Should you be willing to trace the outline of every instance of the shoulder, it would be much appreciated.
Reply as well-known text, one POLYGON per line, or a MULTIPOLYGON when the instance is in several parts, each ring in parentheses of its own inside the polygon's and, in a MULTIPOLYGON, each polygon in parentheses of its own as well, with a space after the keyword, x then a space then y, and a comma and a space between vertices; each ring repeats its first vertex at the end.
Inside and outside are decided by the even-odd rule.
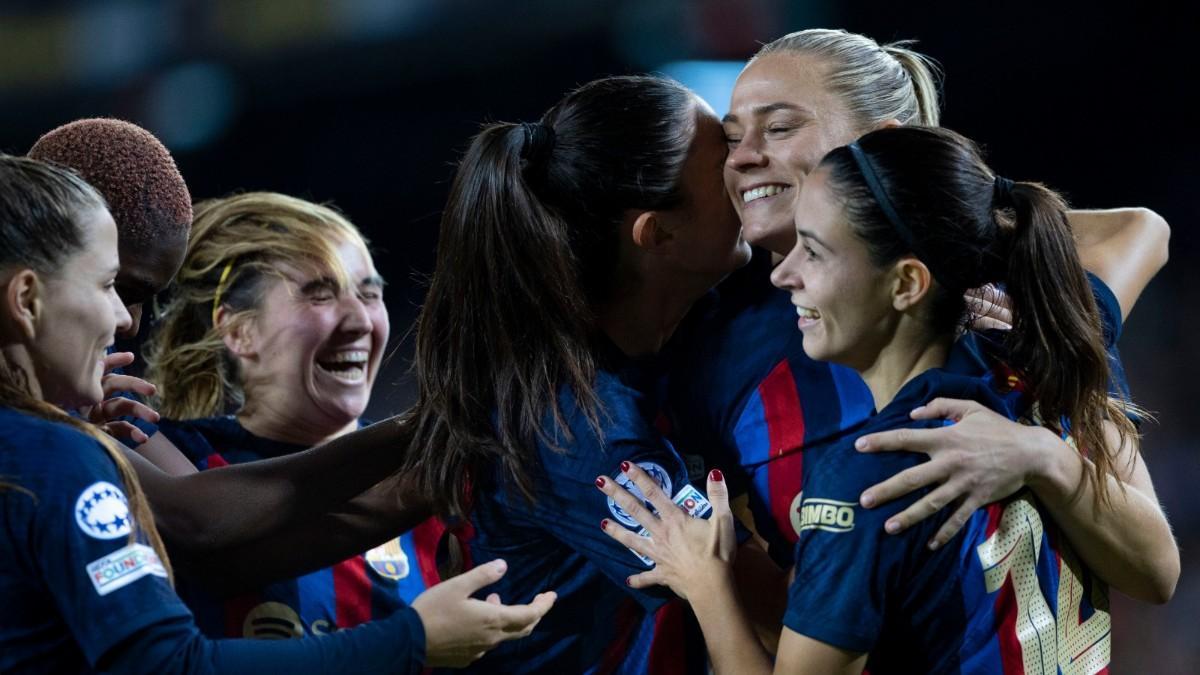
POLYGON ((41 503, 55 502, 98 482, 121 484, 115 464, 105 449, 97 440, 66 424, 52 421, 0 407, 0 426, 6 430, 0 438, 0 474, 7 481, 34 494, 41 503))

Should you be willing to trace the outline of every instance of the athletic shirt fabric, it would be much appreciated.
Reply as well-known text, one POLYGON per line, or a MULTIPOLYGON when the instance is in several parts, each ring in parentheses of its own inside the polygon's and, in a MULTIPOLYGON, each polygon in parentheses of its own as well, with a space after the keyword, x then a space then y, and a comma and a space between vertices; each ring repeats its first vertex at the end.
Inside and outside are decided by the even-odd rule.
MULTIPOLYGON (((302 576, 269 584, 260 589, 223 598, 216 596, 184 578, 179 580, 179 592, 192 611, 203 633, 211 637, 288 638, 324 634, 390 616, 438 581, 436 551, 443 529, 439 521, 431 518, 407 533, 369 551, 326 568, 302 576)), ((272 440, 251 434, 232 415, 184 421, 163 420, 158 428, 200 471, 292 454, 305 450, 306 446, 272 440)))
MULTIPOLYGON (((638 530, 636 523, 595 487, 598 475, 628 486, 619 466, 623 459, 637 463, 658 481, 664 492, 683 505, 692 491, 682 459, 652 425, 658 409, 654 389, 658 372, 651 361, 625 359, 610 344, 604 357, 610 365, 599 370, 595 382, 603 434, 597 435, 571 393, 562 391, 557 399, 570 435, 556 438, 561 451, 539 442, 538 465, 529 467, 535 499, 530 503, 499 471, 475 485, 470 520, 474 533, 468 544, 475 565, 500 557, 508 562, 507 576, 485 591, 498 593, 505 603, 527 603, 540 591, 555 590, 559 600, 528 638, 501 644, 471 667, 474 672, 572 673, 704 673, 705 657, 701 642, 685 640, 684 609, 666 588, 635 590, 625 584, 626 577, 650 569, 640 558, 604 533, 599 526, 605 517, 615 526, 638 530)), ((547 414, 544 429, 555 430, 552 418, 547 414)))
MULTIPOLYGON (((795 570, 784 624, 793 631, 852 652, 870 652, 866 670, 874 675, 889 673, 1105 673, 1110 657, 1110 624, 1106 586, 1083 567, 1049 515, 1027 489, 976 512, 952 542, 933 552, 925 546, 942 524, 939 518, 926 519, 900 535, 886 535, 884 523, 928 492, 928 488, 871 510, 859 506, 858 497, 864 489, 928 459, 925 455, 904 452, 863 454, 852 447, 855 435, 833 445, 806 450, 795 570)), ((980 375, 978 353, 960 344, 947 367, 925 372, 907 383, 890 403, 861 428, 863 434, 901 428, 933 428, 945 422, 911 420, 909 411, 939 396, 974 400, 1014 419, 1023 407, 1018 394, 997 395, 991 374, 980 375)))
POLYGON ((0 560, 0 673, 178 673, 267 672, 270 668, 295 675, 315 673, 419 672, 424 660, 425 632, 416 611, 405 608, 386 620, 316 640, 276 642, 241 640, 207 640, 198 631, 188 610, 169 585, 161 561, 143 538, 130 542, 129 534, 134 525, 118 470, 100 443, 75 429, 0 406, 0 560))

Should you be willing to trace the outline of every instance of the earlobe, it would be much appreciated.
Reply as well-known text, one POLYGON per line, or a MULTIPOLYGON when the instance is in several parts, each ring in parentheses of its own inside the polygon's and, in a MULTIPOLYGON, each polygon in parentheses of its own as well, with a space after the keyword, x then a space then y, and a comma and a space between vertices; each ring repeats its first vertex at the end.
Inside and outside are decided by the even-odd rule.
POLYGON ((897 128, 903 126, 903 125, 898 119, 892 118, 881 123, 876 129, 880 129, 897 128))

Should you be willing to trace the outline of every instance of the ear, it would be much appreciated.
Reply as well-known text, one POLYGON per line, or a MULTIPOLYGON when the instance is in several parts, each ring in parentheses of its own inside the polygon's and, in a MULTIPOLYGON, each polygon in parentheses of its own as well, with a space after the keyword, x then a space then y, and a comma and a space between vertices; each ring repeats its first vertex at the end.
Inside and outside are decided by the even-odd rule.
POLYGON ((892 118, 883 122, 877 126, 874 130, 884 129, 889 128, 898 128, 904 125, 896 118, 892 118))
POLYGON ((664 243, 672 238, 670 231, 665 227, 661 214, 656 211, 637 212, 632 225, 632 239, 637 246, 648 251, 653 251, 657 249, 664 243))
MULTIPOLYGON (((247 358, 255 356, 257 352, 255 337, 254 322, 244 320, 232 323, 224 333, 222 338, 226 347, 233 356, 240 358, 247 358)), ((216 327, 220 328, 226 325, 232 317, 232 313, 224 304, 218 308, 216 315, 216 327)))
POLYGON ((3 290, 2 307, 3 316, 7 319, 4 323, 9 324, 26 340, 32 340, 36 337, 38 325, 43 307, 42 286, 36 272, 27 267, 12 274, 4 284, 3 290))
POLYGON ((915 257, 909 256, 900 259, 893 268, 894 283, 892 289, 892 303, 895 310, 902 312, 907 311, 921 302, 928 294, 933 282, 932 276, 927 266, 915 257))

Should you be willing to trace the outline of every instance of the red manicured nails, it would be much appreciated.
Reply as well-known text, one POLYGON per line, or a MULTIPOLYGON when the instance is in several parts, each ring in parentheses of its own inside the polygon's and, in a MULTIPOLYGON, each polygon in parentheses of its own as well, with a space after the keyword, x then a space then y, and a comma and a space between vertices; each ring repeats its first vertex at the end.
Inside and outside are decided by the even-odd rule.
POLYGON ((718 469, 712 469, 709 475, 709 479, 715 482, 723 482, 723 473, 718 469))
POLYGON ((630 468, 630 465, 628 461, 622 461, 621 464, 621 468, 622 472, 628 472, 630 468))
POLYGON ((603 488, 606 483, 605 477, 597 477, 594 482, 597 488, 603 488))
POLYGON ((602 530, 606 530, 608 522, 605 518, 604 520, 601 521, 600 526, 602 530))

